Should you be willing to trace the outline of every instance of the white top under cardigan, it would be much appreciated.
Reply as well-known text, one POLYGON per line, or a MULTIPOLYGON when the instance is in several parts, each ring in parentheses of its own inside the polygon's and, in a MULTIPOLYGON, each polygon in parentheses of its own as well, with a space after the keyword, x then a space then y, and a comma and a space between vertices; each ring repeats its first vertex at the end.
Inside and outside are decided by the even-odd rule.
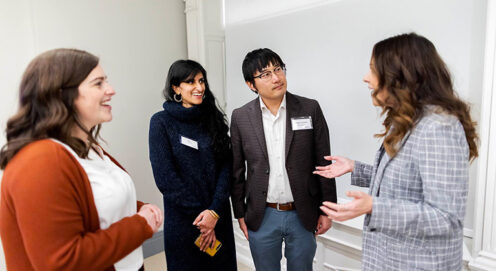
MULTIPOLYGON (((53 139, 52 140, 64 146, 78 161, 87 174, 91 186, 95 204, 99 219, 101 229, 106 229, 116 222, 126 217, 131 216, 137 213, 136 194, 134 184, 130 176, 116 164, 112 162, 110 158, 103 153, 102 149, 97 146, 98 154, 91 148, 87 159, 80 158, 69 146, 57 140, 53 139)), ((113 265, 117 271, 137 271, 143 264, 143 258, 142 247, 140 246, 122 259, 113 265)))

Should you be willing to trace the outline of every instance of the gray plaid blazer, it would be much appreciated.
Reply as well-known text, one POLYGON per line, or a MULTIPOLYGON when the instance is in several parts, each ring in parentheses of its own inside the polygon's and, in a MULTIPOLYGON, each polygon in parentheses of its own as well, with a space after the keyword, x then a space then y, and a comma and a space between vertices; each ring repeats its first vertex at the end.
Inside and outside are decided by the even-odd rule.
POLYGON ((369 193, 374 197, 372 213, 365 217, 363 235, 363 249, 362 270, 444 270, 448 271, 461 270, 463 250, 463 226, 469 178, 469 150, 463 127, 455 116, 444 114, 436 107, 428 106, 425 115, 402 141, 397 155, 391 160, 381 147, 377 153, 373 166, 356 161, 351 178, 353 185, 370 187, 369 193))

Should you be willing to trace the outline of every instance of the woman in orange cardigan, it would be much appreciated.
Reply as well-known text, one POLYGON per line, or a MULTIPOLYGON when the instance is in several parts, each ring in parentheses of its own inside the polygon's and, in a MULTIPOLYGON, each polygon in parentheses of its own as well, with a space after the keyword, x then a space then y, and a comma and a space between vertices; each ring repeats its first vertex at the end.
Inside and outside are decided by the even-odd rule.
POLYGON ((56 49, 41 54, 30 63, 23 76, 20 87, 20 109, 7 123, 7 142, 0 152, 0 169, 5 169, 1 186, 0 209, 0 232, 8 270, 22 271, 27 270, 138 270, 143 269, 142 243, 153 235, 161 224, 163 215, 158 207, 136 201, 135 189, 131 178, 117 162, 98 145, 100 124, 112 120, 110 101, 115 92, 109 84, 97 57, 83 51, 72 49, 56 49))

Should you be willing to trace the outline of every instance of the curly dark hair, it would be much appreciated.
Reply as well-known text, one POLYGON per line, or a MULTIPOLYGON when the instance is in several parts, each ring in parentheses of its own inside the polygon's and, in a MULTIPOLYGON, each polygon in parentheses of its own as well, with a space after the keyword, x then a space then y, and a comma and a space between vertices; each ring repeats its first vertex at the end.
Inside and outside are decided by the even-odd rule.
POLYGON ((41 139, 54 138, 68 145, 82 158, 86 158, 90 147, 80 139, 72 136, 71 131, 75 124, 87 134, 90 143, 96 143, 99 135, 100 125, 95 126, 89 130, 85 129, 78 119, 74 103, 79 94, 78 89, 80 84, 99 63, 99 58, 87 52, 75 49, 55 49, 43 53, 32 60, 26 69, 21 80, 19 91, 19 107, 17 113, 8 120, 6 130, 7 142, 0 151, 0 169, 4 169, 17 152, 30 143, 41 139))
POLYGON ((387 97, 386 101, 377 100, 383 109, 382 114, 387 114, 383 124, 385 128, 384 132, 375 136, 384 138, 384 147, 389 156, 394 157, 398 151, 397 145, 408 131, 412 129, 417 121, 423 116, 426 104, 438 106, 448 113, 456 116, 463 126, 470 152, 469 156, 471 161, 478 155, 476 124, 471 118, 469 105, 460 99, 454 91, 450 74, 444 62, 439 55, 434 45, 425 37, 412 33, 408 33, 388 38, 375 44, 372 53, 373 71, 378 78, 378 88, 374 90, 372 94, 375 99, 380 91, 387 91, 387 97))
POLYGON ((201 122, 207 129, 209 135, 212 139, 212 145, 215 153, 215 157, 221 161, 230 156, 231 143, 228 134, 228 127, 226 115, 220 107, 216 104, 216 100, 210 88, 208 83, 206 70, 198 62, 191 60, 176 60, 171 66, 168 73, 165 87, 163 91, 163 95, 167 101, 175 102, 173 97, 175 93, 172 86, 178 86, 182 83, 194 78, 198 73, 202 74, 205 81, 205 97, 199 106, 201 111, 203 112, 201 122))

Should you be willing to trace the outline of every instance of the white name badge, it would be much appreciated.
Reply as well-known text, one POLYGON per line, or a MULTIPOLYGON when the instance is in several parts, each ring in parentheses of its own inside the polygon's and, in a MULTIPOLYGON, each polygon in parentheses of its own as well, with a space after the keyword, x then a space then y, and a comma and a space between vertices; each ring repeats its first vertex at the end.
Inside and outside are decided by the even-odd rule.
POLYGON ((183 136, 181 136, 181 144, 183 144, 184 145, 195 149, 198 150, 198 142, 196 141, 183 136))
POLYGON ((291 118, 292 127, 293 131, 300 130, 306 130, 313 129, 312 120, 311 116, 306 116, 302 117, 297 117, 291 118))

